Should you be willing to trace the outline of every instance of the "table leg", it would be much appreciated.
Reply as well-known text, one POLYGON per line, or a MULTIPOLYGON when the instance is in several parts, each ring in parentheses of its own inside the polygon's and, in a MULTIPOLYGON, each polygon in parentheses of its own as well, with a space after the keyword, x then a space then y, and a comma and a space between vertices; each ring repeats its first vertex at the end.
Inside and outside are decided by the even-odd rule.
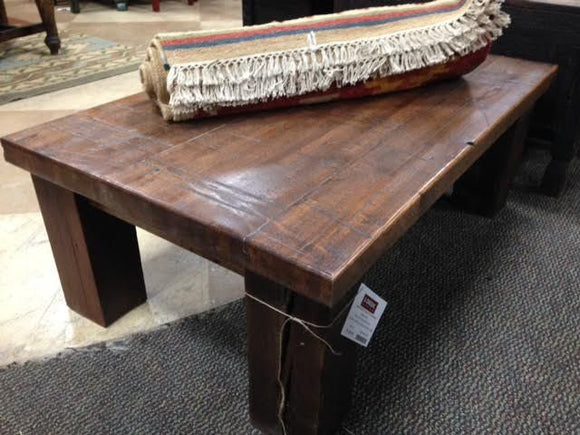
MULTIPOLYGON (((283 326, 287 317, 246 295, 248 339, 250 416, 253 424, 265 433, 276 434, 296 434, 305 435, 334 433, 339 427, 342 419, 349 408, 354 377, 356 345, 340 335, 346 311, 331 328, 311 328, 328 342, 340 355, 333 354, 326 344, 311 334, 302 326, 294 322, 288 322, 283 326), (279 378, 284 389, 284 396, 281 395, 282 388, 279 378), (283 429, 279 415, 284 421, 283 429)), ((288 314, 321 325, 330 324, 350 298, 332 309, 309 300, 269 280, 248 272, 245 278, 246 293, 288 314)))
POLYGON ((542 180, 542 191, 549 196, 556 197, 560 196, 565 190, 567 183, 569 170, 572 158, 568 159, 563 159, 553 158, 547 167, 542 180))
POLYGON ((60 278, 67 305, 76 312, 103 326, 107 326, 127 312, 145 301, 146 295, 137 239, 134 226, 93 207, 87 199, 33 175, 33 181, 60 278))
POLYGON ((529 112, 513 124, 478 161, 455 183, 452 198, 453 202, 460 205, 469 212, 492 217, 504 207, 512 180, 515 174, 522 155, 530 121, 530 114, 529 112))
POLYGON ((46 44, 53 55, 57 55, 61 45, 57 29, 54 13, 54 0, 35 0, 36 5, 46 30, 47 35, 45 39, 46 44))
POLYGON ((554 142, 550 149, 552 159, 547 167, 542 180, 541 188, 544 193, 550 196, 557 197, 561 195, 565 190, 567 185, 569 169, 576 153, 576 146, 580 139, 578 136, 578 121, 573 117, 580 118, 578 114, 573 112, 578 109, 571 103, 574 99, 572 95, 565 94, 560 101, 569 101, 562 109, 558 107, 554 109, 556 113, 556 120, 554 128, 555 133, 554 142))
POLYGON ((3 0, 0 0, 0 24, 8 25, 8 21, 6 9, 3 0))

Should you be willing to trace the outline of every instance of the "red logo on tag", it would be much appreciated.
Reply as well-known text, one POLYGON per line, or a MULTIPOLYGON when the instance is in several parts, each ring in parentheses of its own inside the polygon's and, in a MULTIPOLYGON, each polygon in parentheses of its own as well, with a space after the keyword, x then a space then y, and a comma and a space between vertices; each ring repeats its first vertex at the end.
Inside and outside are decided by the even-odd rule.
POLYGON ((372 314, 374 314, 375 311, 378 305, 378 302, 374 300, 370 297, 368 295, 364 295, 364 297, 361 303, 362 307, 364 308, 372 314))

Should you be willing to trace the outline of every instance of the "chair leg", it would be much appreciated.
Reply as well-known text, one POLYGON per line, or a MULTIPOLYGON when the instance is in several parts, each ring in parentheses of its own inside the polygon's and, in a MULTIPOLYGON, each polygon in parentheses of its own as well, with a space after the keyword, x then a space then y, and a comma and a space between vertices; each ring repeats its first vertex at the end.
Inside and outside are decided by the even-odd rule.
POLYGON ((152 8, 154 12, 160 12, 160 0, 152 0, 152 8))
POLYGON ((1 0, 0 3, 0 24, 7 25, 8 25, 8 20, 6 11, 5 6, 3 0, 1 0))
POLYGON ((79 0, 70 0, 70 9, 71 13, 77 14, 80 13, 80 4, 79 0))
POLYGON ((196 0, 188 0, 188 5, 193 5, 194 4, 196 0))
POLYGON ((45 39, 45 42, 49 49, 52 55, 57 55, 61 45, 56 24, 54 12, 54 3, 50 0, 35 0, 36 5, 42 20, 42 22, 45 27, 47 35, 45 39))

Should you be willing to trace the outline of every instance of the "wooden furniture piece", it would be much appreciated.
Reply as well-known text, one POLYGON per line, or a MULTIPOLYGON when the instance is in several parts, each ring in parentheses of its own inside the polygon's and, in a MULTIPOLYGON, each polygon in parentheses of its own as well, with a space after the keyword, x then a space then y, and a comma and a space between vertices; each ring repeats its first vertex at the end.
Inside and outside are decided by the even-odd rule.
POLYGON ((249 25, 262 24, 273 21, 278 21, 318 14, 326 14, 345 10, 376 6, 394 5, 410 3, 425 3, 433 0, 294 0, 290 2, 281 2, 278 0, 243 0, 243 21, 244 25, 249 25))
MULTIPOLYGON (((494 56, 463 79, 392 95, 176 124, 165 123, 145 94, 139 94, 2 138, 5 159, 31 173, 68 304, 74 310, 104 326, 146 299, 134 224, 245 276, 246 293, 283 312, 320 325, 330 324, 348 303, 366 270, 415 223, 424 212, 459 179, 463 193, 475 185, 478 202, 469 206, 490 215, 502 206, 521 150, 526 126, 521 120, 555 77, 555 66, 494 56), (486 184, 473 183, 481 171, 470 172, 470 167, 480 159, 486 184)), ((265 433, 281 433, 279 372, 284 389, 282 416, 287 434, 333 434, 348 408, 354 373, 355 345, 339 334, 344 319, 340 316, 332 328, 314 329, 341 353, 337 356, 296 322, 284 323, 287 317, 248 296, 247 315, 251 419, 265 433)))
POLYGON ((23 26, 14 26, 9 24, 6 9, 4 4, 4 0, 0 0, 0 42, 4 42, 12 39, 37 33, 46 32, 45 42, 49 49, 52 55, 57 55, 60 48, 60 42, 54 14, 54 5, 53 0, 35 0, 35 2, 41 18, 41 23, 23 26))
POLYGON ((332 13, 334 8, 333 0, 300 0, 286 1, 282 2, 278 0, 242 0, 243 25, 250 25, 262 24, 274 21, 279 21, 313 15, 319 14, 332 13))
POLYGON ((493 48, 493 52, 510 56, 558 64, 560 70, 554 86, 538 104, 533 117, 531 139, 537 143, 549 145, 552 156, 552 160, 545 172, 542 184, 543 191, 554 196, 561 194, 566 185, 569 166, 577 151, 580 139, 580 0, 507 0, 503 8, 512 16, 512 23, 493 48))

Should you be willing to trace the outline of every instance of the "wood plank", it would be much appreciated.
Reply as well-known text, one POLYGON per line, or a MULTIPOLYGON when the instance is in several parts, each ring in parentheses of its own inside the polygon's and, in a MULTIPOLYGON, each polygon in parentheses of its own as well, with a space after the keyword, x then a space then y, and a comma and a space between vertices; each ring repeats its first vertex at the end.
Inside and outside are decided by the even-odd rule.
POLYGON ((411 226, 546 90, 555 74, 554 66, 493 56, 479 68, 462 79, 387 96, 175 124, 165 123, 144 95, 134 96, 9 136, 2 141, 6 160, 95 202, 100 209, 150 231, 236 271, 250 270, 327 306, 339 302, 371 264, 411 226))
POLYGON ((107 326, 126 313, 146 300, 146 294, 135 229, 132 225, 108 215, 92 207, 87 200, 33 175, 34 185, 49 238, 67 304, 70 308, 102 326, 107 326))

